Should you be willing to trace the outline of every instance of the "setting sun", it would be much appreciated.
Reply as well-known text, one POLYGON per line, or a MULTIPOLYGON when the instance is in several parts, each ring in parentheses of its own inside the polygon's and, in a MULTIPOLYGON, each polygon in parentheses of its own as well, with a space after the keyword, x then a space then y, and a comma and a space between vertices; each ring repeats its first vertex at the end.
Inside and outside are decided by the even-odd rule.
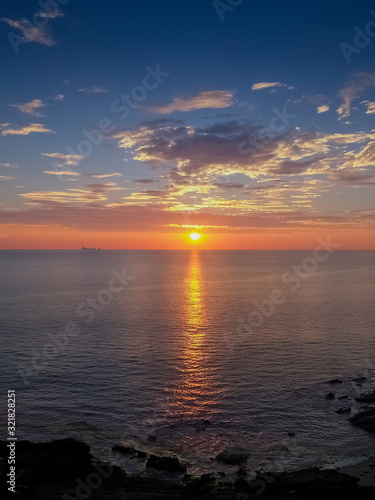
POLYGON ((199 240, 201 236, 200 234, 195 232, 196 233, 192 233, 189 235, 191 239, 195 241, 199 240))

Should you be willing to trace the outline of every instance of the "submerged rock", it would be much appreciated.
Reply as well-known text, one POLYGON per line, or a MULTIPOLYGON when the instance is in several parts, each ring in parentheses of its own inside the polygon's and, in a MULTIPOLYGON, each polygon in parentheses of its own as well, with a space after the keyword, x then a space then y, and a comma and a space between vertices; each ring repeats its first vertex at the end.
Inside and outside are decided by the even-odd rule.
POLYGON ((374 392, 363 394, 354 399, 357 401, 360 402, 370 403, 374 403, 375 401, 375 391, 372 391, 374 392))
POLYGON ((353 416, 354 417, 349 418, 349 421, 353 424, 358 426, 370 432, 375 432, 375 408, 370 408, 370 409, 363 411, 360 412, 353 416))
POLYGON ((248 451, 240 448, 228 448, 219 453, 216 457, 217 460, 227 464, 240 464, 245 461, 249 458, 250 454, 248 451))
POLYGON ((350 407, 346 408, 341 408, 335 411, 335 413, 340 414, 344 414, 351 413, 351 411, 352 411, 350 407))
POLYGON ((335 397, 334 393, 331 392, 327 394, 326 397, 327 400, 331 400, 335 399, 335 397))
POLYGON ((150 455, 146 463, 146 467, 151 467, 159 470, 163 470, 173 472, 186 472, 186 466, 180 463, 177 457, 161 457, 154 455, 150 455))
POLYGON ((348 395, 344 395, 339 397, 336 399, 341 400, 348 399, 350 397, 348 395))
POLYGON ((328 384, 334 385, 332 384, 342 384, 342 380, 341 380, 337 378, 333 379, 332 379, 328 381, 328 384))
POLYGON ((134 447, 128 446, 117 445, 113 446, 112 451, 116 451, 124 454, 131 455, 136 457, 143 458, 147 457, 147 453, 136 449, 134 447))

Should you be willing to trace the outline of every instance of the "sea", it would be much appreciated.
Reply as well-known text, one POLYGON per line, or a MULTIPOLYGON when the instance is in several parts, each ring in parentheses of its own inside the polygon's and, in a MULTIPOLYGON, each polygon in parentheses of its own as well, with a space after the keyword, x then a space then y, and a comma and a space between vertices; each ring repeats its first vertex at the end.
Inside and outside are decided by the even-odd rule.
POLYGON ((201 473, 224 468, 212 459, 223 449, 237 447, 250 451, 250 467, 268 470, 287 470, 310 466, 337 467, 355 463, 375 453, 375 436, 353 425, 347 419, 364 405, 354 400, 359 394, 375 389, 375 251, 276 251, 26 250, 1 250, 0 255, 1 358, 0 375, 0 423, 4 440, 7 435, 7 390, 16 390, 16 438, 38 441, 75 437, 90 444, 95 455, 136 473, 143 463, 111 451, 114 445, 130 446, 159 455, 173 455, 188 463, 191 473, 201 473), (335 397, 332 401, 326 397, 331 391, 335 397))

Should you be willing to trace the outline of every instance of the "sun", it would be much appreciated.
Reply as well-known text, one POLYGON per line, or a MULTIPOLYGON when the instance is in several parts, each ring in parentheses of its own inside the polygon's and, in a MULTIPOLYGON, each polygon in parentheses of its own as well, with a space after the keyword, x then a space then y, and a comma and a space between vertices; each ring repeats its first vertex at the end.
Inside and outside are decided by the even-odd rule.
POLYGON ((200 239, 201 235, 199 233, 193 232, 195 233, 192 233, 189 235, 192 240, 196 241, 200 239))

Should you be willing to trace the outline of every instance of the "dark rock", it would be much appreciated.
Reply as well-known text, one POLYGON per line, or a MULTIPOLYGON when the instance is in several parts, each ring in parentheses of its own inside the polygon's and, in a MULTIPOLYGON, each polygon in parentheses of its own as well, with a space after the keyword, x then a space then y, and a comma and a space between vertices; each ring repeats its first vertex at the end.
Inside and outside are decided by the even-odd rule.
POLYGON ((205 425, 211 425, 211 421, 206 419, 203 421, 205 425))
POLYGON ((217 460, 223 462, 227 464, 240 464, 246 461, 250 454, 248 451, 240 448, 228 448, 219 453, 216 457, 217 460))
POLYGON ((155 442, 156 440, 156 436, 154 435, 149 435, 147 439, 149 442, 155 442))
POLYGON ((367 380, 367 378, 365 377, 356 377, 358 378, 353 378, 352 380, 357 383, 360 384, 361 384, 367 380))
POLYGON ((337 384, 342 384, 342 380, 341 380, 337 378, 336 379, 332 379, 328 381, 328 384, 332 384, 330 385, 337 384))
POLYGON ((374 403, 375 401, 375 391, 372 391, 374 392, 363 394, 362 393, 359 397, 355 398, 356 401, 361 402, 370 403, 374 403))
POLYGON ((147 453, 136 449, 133 447, 129 447, 120 445, 117 445, 113 446, 112 451, 117 451, 124 454, 135 456, 140 458, 144 458, 147 457, 147 453))
POLYGON ((348 395, 344 395, 339 397, 336 399, 341 400, 348 399, 349 396, 348 395))
POLYGON ((151 467, 156 469, 168 471, 173 472, 186 472, 186 466, 181 464, 177 457, 161 457, 154 455, 150 455, 146 463, 146 467, 151 467))
POLYGON ((344 414, 351 413, 351 411, 352 411, 350 407, 348 408, 341 408, 335 411, 335 413, 340 414, 344 414))
POLYGON ((136 453, 136 449, 133 447, 129 447, 120 445, 116 445, 112 447, 112 451, 116 451, 120 452, 124 454, 130 454, 134 455, 136 453))
POLYGON ((294 437, 297 435, 293 432, 288 432, 288 436, 290 437, 294 437))
POLYGON ((326 400, 331 400, 335 399, 335 397, 334 393, 331 392, 326 395, 326 400))
POLYGON ((363 411, 360 412, 348 419, 353 425, 356 425, 370 432, 375 432, 375 408, 370 408, 370 409, 363 411))

